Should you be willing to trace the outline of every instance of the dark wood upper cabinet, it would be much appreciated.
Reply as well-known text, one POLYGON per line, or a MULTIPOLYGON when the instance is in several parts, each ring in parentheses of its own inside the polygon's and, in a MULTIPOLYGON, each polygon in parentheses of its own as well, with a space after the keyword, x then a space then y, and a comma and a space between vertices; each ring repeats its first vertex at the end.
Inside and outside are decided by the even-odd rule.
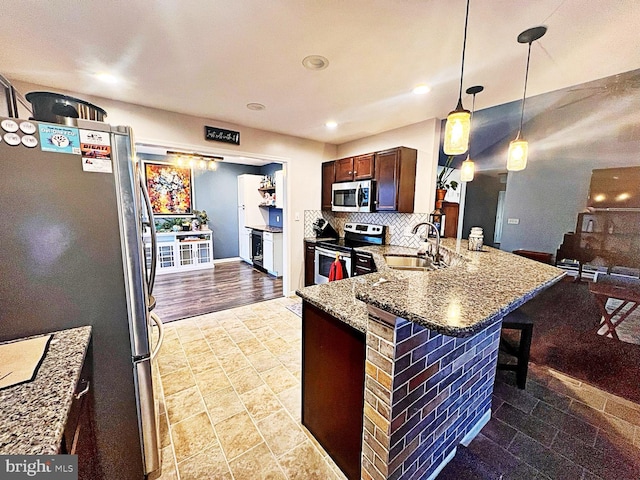
POLYGON ((372 179, 374 175, 374 153, 365 154, 341 159, 335 161, 335 181, 337 182, 372 179))
POLYGON ((360 155, 353 158, 353 180, 364 180, 373 178, 374 174, 374 153, 370 153, 368 154, 360 155))
POLYGON ((335 161, 335 182, 349 181, 353 180, 353 172, 354 166, 353 157, 340 159, 335 161))
POLYGON ((375 153, 375 167, 376 195, 375 210, 408 213, 412 213, 414 209, 417 150, 404 147, 399 147, 375 153))
POLYGON ((332 204, 332 185, 335 181, 335 161, 327 162, 322 164, 322 195, 321 210, 331 210, 332 204))

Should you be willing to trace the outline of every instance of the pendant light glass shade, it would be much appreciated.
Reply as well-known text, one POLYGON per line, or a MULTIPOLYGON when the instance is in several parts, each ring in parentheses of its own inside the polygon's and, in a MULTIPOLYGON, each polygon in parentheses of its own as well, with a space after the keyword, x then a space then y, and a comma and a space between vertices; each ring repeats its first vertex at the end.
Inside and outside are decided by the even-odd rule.
POLYGON ((519 43, 528 43, 528 51, 524 85, 523 97, 521 110, 520 125, 516 138, 510 142, 508 153, 507 166, 507 171, 518 171, 522 170, 526 167, 528 154, 528 142, 520 137, 522 130, 528 77, 530 60, 531 48, 532 43, 542 37, 546 33, 547 28, 543 26, 527 29, 519 35, 517 39, 519 43))
POLYGON ((507 168, 508 171, 519 171, 525 169, 527 163, 528 149, 528 141, 518 138, 510 142, 508 153, 507 168))
POLYGON ((448 155, 457 155, 465 153, 468 149, 470 129, 470 124, 471 112, 463 108, 461 96, 463 82, 464 66, 464 62, 466 47, 467 32, 469 12, 469 0, 467 0, 466 7, 464 31, 462 55, 460 82, 458 103, 454 111, 450 112, 447 118, 445 129, 443 148, 444 153, 448 155))
POLYGON ((475 171, 475 166, 473 160, 472 162, 468 156, 467 159, 462 163, 461 168, 461 182, 469 182, 473 180, 475 171))
POLYGON ((457 155, 465 153, 468 149, 469 141, 471 112, 467 110, 463 109, 453 111, 449 114, 446 122, 443 149, 444 153, 448 155, 457 155))

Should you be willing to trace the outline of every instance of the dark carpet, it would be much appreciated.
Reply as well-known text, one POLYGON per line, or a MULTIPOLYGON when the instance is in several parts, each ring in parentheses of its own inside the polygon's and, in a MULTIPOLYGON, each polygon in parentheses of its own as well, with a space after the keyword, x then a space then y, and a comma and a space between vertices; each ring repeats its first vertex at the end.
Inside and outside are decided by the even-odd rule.
POLYGON ((521 308, 535 321, 531 349, 531 361, 554 369, 636 403, 640 403, 640 346, 597 335, 595 328, 599 325, 601 316, 597 303, 589 291, 587 283, 565 282, 558 283, 536 297, 521 308))

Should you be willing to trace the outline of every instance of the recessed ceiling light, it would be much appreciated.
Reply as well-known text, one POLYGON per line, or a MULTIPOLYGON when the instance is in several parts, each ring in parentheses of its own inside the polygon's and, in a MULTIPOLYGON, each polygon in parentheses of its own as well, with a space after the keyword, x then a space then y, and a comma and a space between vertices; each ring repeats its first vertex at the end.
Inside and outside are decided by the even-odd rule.
POLYGON ((416 86, 415 86, 413 90, 412 91, 413 93, 419 95, 428 93, 432 90, 431 89, 428 85, 424 84, 420 84, 416 86))
POLYGON ((94 73, 94 77, 99 80, 105 83, 114 84, 120 83, 121 79, 118 77, 114 75, 107 72, 100 72, 95 74, 94 73))
POLYGON ((246 105, 248 109, 256 111, 266 110, 266 106, 260 103, 251 102, 253 103, 249 103, 246 105))
POLYGON ((312 55, 305 57, 302 61, 303 66, 308 69, 313 70, 322 70, 328 67, 329 63, 328 59, 322 56, 318 55, 312 55))
POLYGON ((333 121, 327 121, 325 124, 326 127, 330 129, 334 129, 337 128, 337 122, 333 121))

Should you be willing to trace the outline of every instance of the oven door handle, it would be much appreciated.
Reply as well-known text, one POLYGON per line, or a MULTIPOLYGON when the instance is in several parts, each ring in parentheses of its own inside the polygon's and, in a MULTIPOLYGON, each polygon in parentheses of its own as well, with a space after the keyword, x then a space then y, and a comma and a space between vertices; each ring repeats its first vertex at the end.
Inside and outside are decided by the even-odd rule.
POLYGON ((322 248, 316 246, 316 251, 317 253, 331 257, 333 257, 337 254, 342 258, 351 258, 351 254, 343 252, 335 250, 336 251, 322 248))

